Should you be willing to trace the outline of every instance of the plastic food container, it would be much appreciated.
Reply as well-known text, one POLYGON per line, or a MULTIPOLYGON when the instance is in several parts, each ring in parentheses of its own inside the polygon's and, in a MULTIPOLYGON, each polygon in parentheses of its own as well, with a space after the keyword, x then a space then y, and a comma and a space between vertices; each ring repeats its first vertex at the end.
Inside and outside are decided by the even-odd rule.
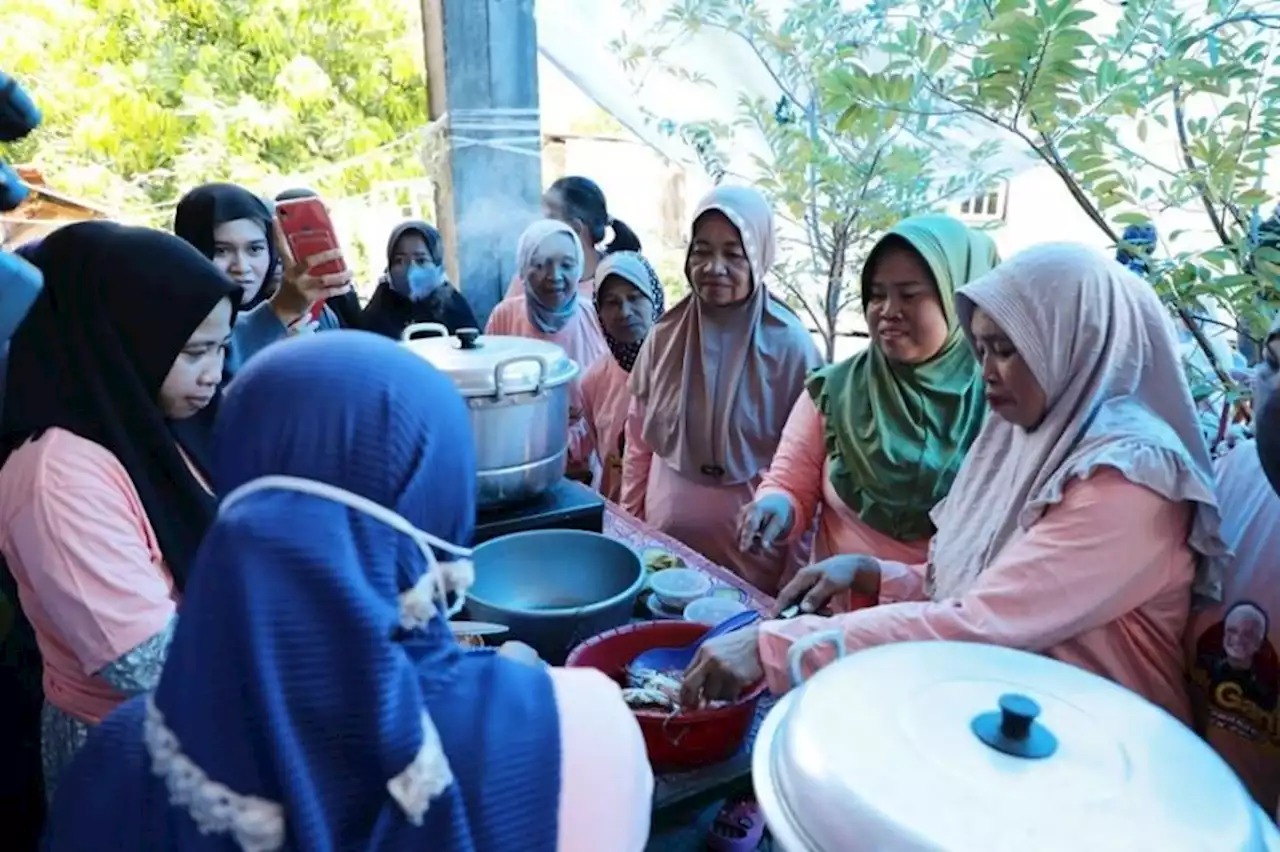
MULTIPOLYGON (((693 769, 721 762, 733 756, 742 746, 752 726, 758 701, 766 688, 763 682, 735 702, 719 707, 671 714, 657 709, 633 709, 644 738, 649 759, 656 773, 693 769)), ((690 644, 708 630, 707 626, 684 621, 658 621, 632 624, 602 633, 582 643, 571 651, 565 667, 589 667, 598 669, 625 687, 627 666, 642 652, 659 647, 675 647, 690 644)))
POLYGON ((714 596, 709 596, 695 600, 686 606, 683 613, 685 620, 714 627, 731 617, 748 609, 745 603, 730 598, 714 596))
POLYGON ((651 575, 649 582, 650 588, 668 610, 682 611, 689 604, 707 594, 711 587, 711 580, 703 573, 687 568, 671 568, 651 575))

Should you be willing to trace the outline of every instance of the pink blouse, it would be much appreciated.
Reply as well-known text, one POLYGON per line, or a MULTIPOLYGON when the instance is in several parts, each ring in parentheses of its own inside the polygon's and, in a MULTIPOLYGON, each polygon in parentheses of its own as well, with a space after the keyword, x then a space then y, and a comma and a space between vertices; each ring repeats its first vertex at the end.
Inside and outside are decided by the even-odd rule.
MULTIPOLYGON (((938 640, 981 642, 1039 652, 1102 675, 1132 690, 1185 721, 1191 720, 1181 643, 1188 618, 1195 558, 1186 541, 1192 506, 1171 502, 1107 468, 1086 479, 1073 481, 1065 489, 1062 502, 1049 508, 1035 525, 1005 546, 966 594, 955 600, 929 601, 924 594, 925 565, 882 564, 881 605, 828 618, 813 616, 764 623, 759 634, 759 648, 770 690, 780 693, 790 688, 786 653, 797 638, 817 631, 841 629, 849 652, 899 641, 938 640)), ((807 657, 810 663, 829 663, 831 650, 818 647, 807 657)))
POLYGON ((663 459, 656 456, 643 437, 644 404, 633 398, 627 417, 621 501, 623 509, 661 531, 681 541, 710 560, 730 570, 767 596, 776 596, 779 589, 808 559, 808 537, 776 547, 774 551, 757 554, 744 553, 739 547, 738 518, 743 508, 750 503, 759 481, 730 485, 708 485, 684 477, 663 459))
POLYGON ((768 494, 778 494, 788 499, 795 514, 788 540, 796 540, 808 529, 817 515, 818 527, 813 550, 813 561, 820 561, 836 554, 866 554, 880 559, 911 564, 927 562, 929 541, 901 542, 867 525, 837 495, 830 481, 824 418, 807 392, 799 397, 786 423, 778 450, 755 495, 757 500, 768 494))
POLYGON ((602 673, 591 669, 552 668, 550 672, 560 716, 561 748, 561 787, 559 801, 559 852, 643 852, 649 836, 654 780, 636 718, 622 700, 618 685, 602 673))
POLYGON ((607 499, 617 503, 621 498, 626 419, 632 398, 628 385, 629 375, 613 357, 604 357, 597 361, 583 378, 581 386, 585 427, 585 435, 580 450, 583 454, 595 453, 600 460, 601 470, 594 485, 607 499))
POLYGON ((579 298, 575 315, 564 328, 553 334, 547 334, 536 329, 527 316, 524 296, 500 302, 491 314, 485 329, 486 334, 524 337, 553 343, 564 349, 569 358, 578 364, 580 371, 578 377, 570 384, 570 435, 569 456, 572 463, 584 465, 589 461, 590 451, 585 446, 587 427, 584 419, 581 383, 584 375, 599 359, 609 357, 609 352, 593 308, 589 308, 585 300, 579 298))
POLYGON ((178 596, 139 496, 127 472, 115 456, 100 445, 57 427, 13 451, 0 471, 0 549, 17 584, 21 606, 32 625, 43 659, 43 685, 46 701, 77 719, 96 724, 125 699, 97 673, 165 628, 176 612, 178 596))

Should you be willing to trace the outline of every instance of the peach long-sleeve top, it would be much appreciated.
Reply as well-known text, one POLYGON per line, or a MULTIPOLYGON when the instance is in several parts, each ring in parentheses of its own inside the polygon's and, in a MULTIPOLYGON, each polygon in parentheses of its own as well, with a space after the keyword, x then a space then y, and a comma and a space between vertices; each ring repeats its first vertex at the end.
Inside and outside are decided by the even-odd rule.
POLYGON ((582 379, 581 388, 585 433, 578 451, 585 456, 594 452, 600 463, 600 471, 593 485, 610 501, 618 503, 621 499, 626 423, 632 396, 628 385, 630 374, 624 370, 615 358, 610 356, 599 359, 582 379))
POLYGON ((557 845, 558 852, 598 852, 604 850, 643 852, 649 836, 654 780, 637 720, 621 699, 617 684, 596 670, 554 668, 549 670, 559 711, 561 747, 561 785, 558 810, 559 834, 557 845))
MULTIPOLYGON (((1171 502, 1108 468, 1067 485, 1061 502, 1049 508, 1037 523, 1005 545, 962 598, 940 601, 926 599, 924 581, 926 566, 882 562, 881 605, 828 618, 813 616, 764 623, 759 633, 759 649, 770 689, 780 694, 790 688, 786 653, 800 636, 824 630, 841 630, 849 652, 899 641, 940 640, 982 642, 1042 653, 1108 678, 1156 703, 1183 721, 1191 721, 1181 641, 1189 616, 1195 557, 1187 542, 1192 506, 1171 502)), ((832 650, 820 647, 806 655, 806 670, 830 661, 832 650)))
POLYGON ((569 455, 571 463, 586 465, 590 459, 590 451, 586 447, 586 426, 583 415, 582 378, 599 359, 610 356, 594 310, 582 298, 578 300, 576 313, 564 328, 552 334, 541 332, 528 320, 524 296, 499 302, 490 316, 485 329, 485 334, 516 336, 554 343, 564 349, 569 358, 578 364, 580 372, 570 385, 570 420, 569 455))
POLYGON ((176 613, 178 595, 136 488, 120 461, 103 446, 57 427, 14 450, 0 471, 0 549, 17 584, 21 605, 33 628, 43 660, 43 687, 46 700, 60 710, 87 723, 97 723, 126 698, 98 674, 106 667, 164 629, 176 613))
POLYGON ((799 539, 818 516, 818 525, 813 547, 813 561, 820 561, 836 554, 865 554, 884 560, 910 564, 927 562, 929 541, 901 542, 867 525, 842 500, 831 485, 825 433, 825 419, 806 392, 798 398, 788 419, 771 466, 763 475, 755 499, 771 494, 784 496, 791 505, 794 515, 787 541, 799 539))
POLYGON ((808 560, 807 542, 776 547, 773 553, 749 554, 740 550, 737 530, 739 513, 752 499, 761 477, 751 482, 732 485, 708 485, 688 479, 655 454, 642 435, 646 409, 641 401, 632 399, 627 416, 621 501, 623 509, 661 531, 681 541, 710 560, 732 571, 765 595, 776 596, 779 586, 808 560))

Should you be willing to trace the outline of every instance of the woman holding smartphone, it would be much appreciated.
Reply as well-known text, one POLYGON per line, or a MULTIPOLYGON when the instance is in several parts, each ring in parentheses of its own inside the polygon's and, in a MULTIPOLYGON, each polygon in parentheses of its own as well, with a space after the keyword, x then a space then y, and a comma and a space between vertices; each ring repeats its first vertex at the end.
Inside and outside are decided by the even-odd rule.
POLYGON ((199 186, 182 197, 175 212, 174 233, 203 253, 240 288, 241 312, 234 327, 226 369, 229 374, 267 345, 298 333, 342 328, 340 320, 327 305, 316 311, 314 306, 350 291, 352 275, 350 271, 315 276, 310 270, 343 256, 338 248, 296 261, 289 258, 275 226, 273 212, 258 196, 234 184, 218 183, 199 186), (282 265, 280 286, 272 293, 267 284, 277 261, 282 265))

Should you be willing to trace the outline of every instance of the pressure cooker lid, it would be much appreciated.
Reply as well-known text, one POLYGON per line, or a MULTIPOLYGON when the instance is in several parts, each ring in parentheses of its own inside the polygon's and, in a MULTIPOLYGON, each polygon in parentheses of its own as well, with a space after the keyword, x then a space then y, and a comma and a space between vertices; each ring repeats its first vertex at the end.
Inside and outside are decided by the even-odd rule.
POLYGON ((1026 852, 1110 852, 1268 849, 1266 819, 1228 767, 1199 737, 1168 714, 1129 691, 1081 669, 1045 657, 987 645, 925 642, 896 644, 854 654, 829 665, 779 703, 757 739, 753 773, 762 808, 788 852, 840 852, 854 848, 898 852, 1026 852))
POLYGON ((444 326, 436 323, 419 323, 408 326, 402 335, 402 344, 451 377, 463 395, 468 397, 489 396, 532 392, 565 384, 577 375, 579 368, 561 347, 549 342, 515 336, 483 335, 474 329, 459 329, 456 336, 450 336, 444 326))

